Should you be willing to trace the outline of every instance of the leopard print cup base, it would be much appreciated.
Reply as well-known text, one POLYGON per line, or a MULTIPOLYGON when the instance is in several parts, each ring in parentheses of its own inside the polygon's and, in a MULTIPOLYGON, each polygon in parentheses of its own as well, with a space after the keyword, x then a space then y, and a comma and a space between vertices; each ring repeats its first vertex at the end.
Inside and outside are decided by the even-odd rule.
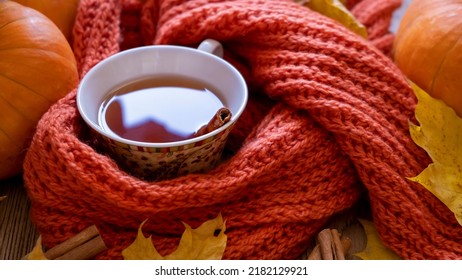
POLYGON ((182 145, 162 148, 150 147, 143 147, 125 144, 100 135, 99 133, 94 133, 97 140, 98 146, 117 162, 120 168, 132 175, 149 181, 170 179, 191 173, 206 173, 215 167, 220 163, 228 135, 232 128, 230 125, 228 128, 217 134, 198 142, 182 145))

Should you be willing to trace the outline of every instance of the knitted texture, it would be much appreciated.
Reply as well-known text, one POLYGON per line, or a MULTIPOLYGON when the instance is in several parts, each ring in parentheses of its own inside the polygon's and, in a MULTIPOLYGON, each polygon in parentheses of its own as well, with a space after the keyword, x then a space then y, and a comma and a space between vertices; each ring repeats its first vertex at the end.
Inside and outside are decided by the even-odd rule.
POLYGON ((25 185, 32 203, 31 216, 46 246, 54 246, 92 224, 97 225, 109 249, 98 256, 99 259, 119 259, 121 250, 133 241, 140 223, 149 218, 142 231, 153 236, 153 242, 162 255, 173 251, 184 228, 181 222, 196 226, 221 212, 226 221, 228 240, 224 259, 295 259, 305 250, 317 232, 337 213, 354 205, 362 193, 368 194, 374 222, 385 244, 405 259, 462 259, 462 229, 448 209, 424 188, 406 179, 421 172, 430 161, 425 152, 414 144, 409 136, 408 121, 412 119, 416 100, 405 79, 385 53, 389 52, 393 37, 387 31, 392 11, 401 4, 399 0, 374 0, 350 1, 348 7, 369 28, 369 41, 364 40, 330 19, 288 0, 160 0, 156 1, 116 0, 81 0, 74 31, 74 50, 82 76, 99 61, 123 49, 146 44, 174 44, 195 47, 205 38, 215 38, 225 46, 225 58, 236 66, 246 78, 250 89, 250 101, 232 133, 228 148, 236 151, 228 160, 207 174, 194 174, 159 182, 142 181, 122 171, 112 159, 95 149, 87 127, 77 112, 74 90, 52 107, 41 119, 24 164, 25 185))

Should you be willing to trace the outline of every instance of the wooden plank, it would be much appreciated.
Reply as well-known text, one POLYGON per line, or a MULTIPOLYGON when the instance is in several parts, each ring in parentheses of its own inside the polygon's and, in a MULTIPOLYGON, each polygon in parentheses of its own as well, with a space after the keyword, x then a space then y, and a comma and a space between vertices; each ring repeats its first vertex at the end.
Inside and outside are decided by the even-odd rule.
POLYGON ((0 181, 0 196, 6 196, 6 198, 0 202, 0 260, 18 260, 31 251, 38 237, 38 233, 29 218, 30 202, 25 191, 22 179, 20 176, 6 180, 0 181))

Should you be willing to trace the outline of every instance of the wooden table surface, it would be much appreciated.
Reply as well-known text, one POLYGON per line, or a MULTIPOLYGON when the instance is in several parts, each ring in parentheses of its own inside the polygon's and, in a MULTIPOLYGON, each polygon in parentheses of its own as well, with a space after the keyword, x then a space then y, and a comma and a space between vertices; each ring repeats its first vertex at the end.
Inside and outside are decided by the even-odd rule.
MULTIPOLYGON (((18 260, 31 251, 38 237, 38 233, 29 219, 30 202, 25 191, 21 175, 7 180, 0 180, 0 196, 7 196, 4 200, 0 202, 0 260, 18 260)), ((352 249, 356 251, 360 250, 364 245, 364 239, 359 235, 360 230, 356 227, 349 228, 349 230, 354 242, 352 249)), ((406 8, 412 0, 404 0, 400 9, 396 11, 390 28, 391 31, 396 32, 401 17, 406 8)))
POLYGON ((38 234, 29 218, 30 202, 28 199, 21 176, 18 176, 13 178, 1 181, 0 182, 0 196, 6 196, 6 198, 0 202, 0 260, 15 260, 20 259, 32 250, 38 236, 38 234))

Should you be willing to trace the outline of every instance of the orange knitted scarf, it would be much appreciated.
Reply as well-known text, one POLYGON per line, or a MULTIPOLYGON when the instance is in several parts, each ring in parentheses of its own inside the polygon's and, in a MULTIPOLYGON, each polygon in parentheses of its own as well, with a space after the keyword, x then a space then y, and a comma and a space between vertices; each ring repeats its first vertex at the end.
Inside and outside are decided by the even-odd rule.
POLYGON ((368 27, 369 41, 365 41, 335 22, 289 0, 147 0, 81 0, 74 31, 74 50, 82 76, 99 61, 120 50, 146 44, 175 44, 195 47, 204 38, 213 38, 222 42, 226 50, 225 57, 243 73, 251 90, 249 105, 233 132, 228 147, 235 152, 230 159, 209 173, 192 175, 159 182, 142 181, 120 170, 114 161, 94 148, 88 129, 79 116, 75 102, 75 90, 52 107, 41 119, 24 164, 24 176, 27 190, 32 203, 31 217, 41 234, 45 245, 51 247, 93 224, 97 225, 109 249, 100 255, 99 259, 119 259, 121 250, 133 242, 140 222, 149 219, 143 230, 153 236, 153 242, 163 255, 175 249, 183 229, 182 220, 194 227, 221 212, 227 222, 228 243, 224 259, 295 259, 305 250, 315 235, 333 215, 354 205, 362 193, 367 193, 374 222, 384 242, 402 257, 410 259, 437 259, 462 258, 462 229, 450 211, 428 191, 405 178, 417 175, 429 162, 427 155, 411 141, 408 130, 408 122, 414 115, 415 98, 405 79, 385 53, 389 52, 393 37, 387 32, 392 13, 400 4, 400 0, 364 0, 348 1, 351 12, 368 27))

